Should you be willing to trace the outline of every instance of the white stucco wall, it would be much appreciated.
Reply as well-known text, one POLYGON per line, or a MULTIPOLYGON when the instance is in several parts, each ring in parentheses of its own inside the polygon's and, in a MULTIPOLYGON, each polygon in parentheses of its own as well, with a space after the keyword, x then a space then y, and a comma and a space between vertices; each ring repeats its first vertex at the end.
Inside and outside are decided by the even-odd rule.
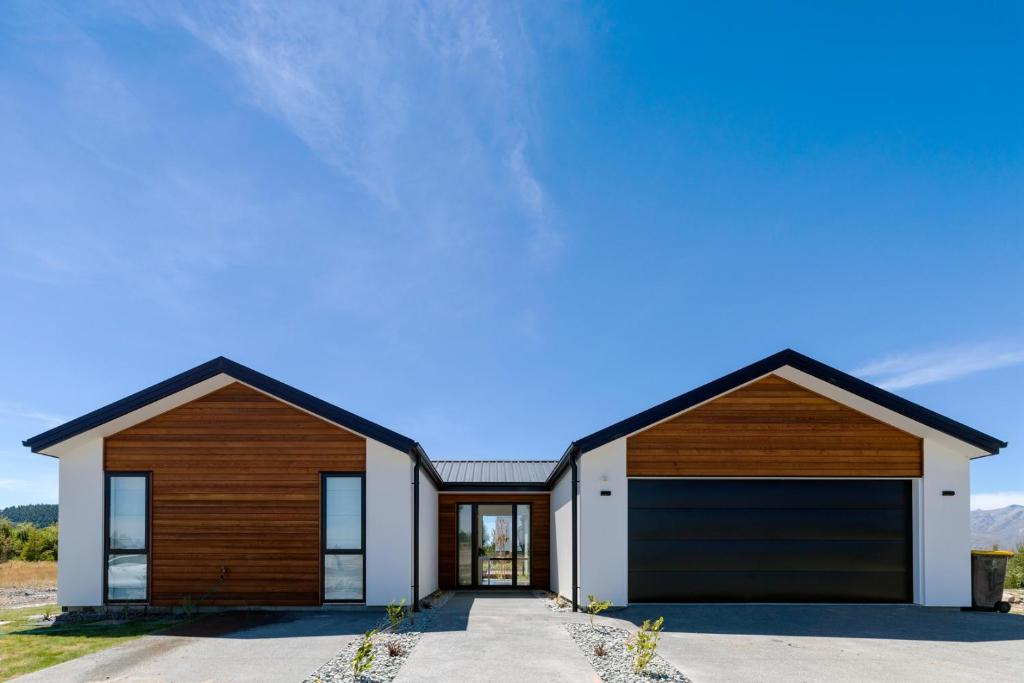
POLYGON ((921 555, 923 559, 919 601, 926 606, 969 606, 971 601, 970 552, 970 459, 961 451, 955 451, 944 444, 925 438, 924 445, 924 475, 920 487, 921 524, 917 530, 921 539, 921 555), (955 491, 954 496, 942 496, 943 490, 955 491))
POLYGON ((421 599, 426 597, 438 589, 438 493, 433 481, 421 469, 420 476, 420 506, 419 519, 420 529, 419 552, 419 594, 421 599))
POLYGON ((580 604, 586 604, 588 595, 592 594, 600 600, 610 600, 616 605, 625 605, 628 601, 628 483, 626 475, 626 438, 620 438, 585 454, 579 459, 580 493, 580 538, 580 604), (611 491, 611 496, 600 496, 602 490, 611 491))
POLYGON ((89 441, 79 443, 75 449, 67 451, 59 460, 59 523, 58 602, 63 606, 73 607, 98 606, 103 604, 103 559, 104 499, 103 438, 95 438, 89 441))
POLYGON ((413 463, 408 455, 371 439, 367 439, 366 468, 366 605, 386 605, 389 601, 404 598, 409 605, 412 599, 412 527, 413 523, 412 484, 413 463))
POLYGON ((566 598, 571 600, 572 584, 572 521, 571 492, 571 470, 567 469, 555 485, 550 496, 550 590, 566 598))

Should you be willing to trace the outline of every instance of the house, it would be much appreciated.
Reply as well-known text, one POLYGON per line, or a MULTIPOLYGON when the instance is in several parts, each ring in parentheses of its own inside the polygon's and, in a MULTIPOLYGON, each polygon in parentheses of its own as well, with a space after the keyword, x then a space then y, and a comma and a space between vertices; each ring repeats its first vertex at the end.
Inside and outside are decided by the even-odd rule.
POLYGON ((996 454, 1005 443, 791 350, 785 350, 573 442, 558 461, 433 461, 414 440, 225 358, 220 357, 23 442, 34 452, 59 458, 60 522, 59 602, 69 608, 128 603, 171 606, 183 604, 313 606, 335 603, 380 605, 403 597, 413 603, 439 588, 547 588, 571 599, 593 594, 620 604, 643 602, 881 602, 961 606, 970 604, 969 469, 971 459, 996 454))

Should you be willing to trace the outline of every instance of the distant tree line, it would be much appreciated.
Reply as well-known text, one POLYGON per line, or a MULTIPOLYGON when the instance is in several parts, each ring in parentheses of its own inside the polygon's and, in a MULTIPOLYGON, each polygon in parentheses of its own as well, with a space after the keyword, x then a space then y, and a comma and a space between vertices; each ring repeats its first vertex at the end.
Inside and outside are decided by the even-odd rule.
POLYGON ((56 524, 58 520, 58 504, 30 504, 7 507, 0 509, 0 518, 6 518, 15 524, 24 523, 29 523, 37 527, 45 527, 56 524))
POLYGON ((0 518, 0 562, 16 559, 28 561, 57 561, 58 528, 56 524, 40 528, 28 523, 14 524, 5 518, 0 518))

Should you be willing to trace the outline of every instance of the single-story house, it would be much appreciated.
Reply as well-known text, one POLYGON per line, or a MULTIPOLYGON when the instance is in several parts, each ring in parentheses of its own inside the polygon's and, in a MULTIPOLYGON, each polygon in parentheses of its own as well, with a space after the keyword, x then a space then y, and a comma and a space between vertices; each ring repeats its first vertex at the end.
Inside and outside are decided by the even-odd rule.
POLYGON ((223 357, 208 362, 25 441, 31 451, 59 458, 59 603, 70 608, 132 603, 153 605, 316 606, 333 603, 382 604, 403 598, 412 603, 438 589, 542 588, 581 602, 590 593, 619 605, 641 602, 875 602, 954 606, 970 605, 969 461, 997 453, 1006 443, 791 350, 785 350, 573 442, 557 461, 433 461, 416 441, 223 357))

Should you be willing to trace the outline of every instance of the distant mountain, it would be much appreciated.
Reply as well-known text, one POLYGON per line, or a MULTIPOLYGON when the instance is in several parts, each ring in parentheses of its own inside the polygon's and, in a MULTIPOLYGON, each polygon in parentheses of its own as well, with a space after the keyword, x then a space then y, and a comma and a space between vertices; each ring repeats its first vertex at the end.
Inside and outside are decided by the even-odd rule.
POLYGON ((58 504, 31 504, 7 507, 0 510, 0 518, 5 518, 15 523, 29 522, 38 527, 43 527, 58 523, 58 504))
POLYGON ((971 531, 973 547, 987 549, 997 546, 1001 549, 1015 549, 1018 544, 1024 543, 1024 505, 1011 505, 1006 507, 993 510, 972 510, 971 515, 971 531))

